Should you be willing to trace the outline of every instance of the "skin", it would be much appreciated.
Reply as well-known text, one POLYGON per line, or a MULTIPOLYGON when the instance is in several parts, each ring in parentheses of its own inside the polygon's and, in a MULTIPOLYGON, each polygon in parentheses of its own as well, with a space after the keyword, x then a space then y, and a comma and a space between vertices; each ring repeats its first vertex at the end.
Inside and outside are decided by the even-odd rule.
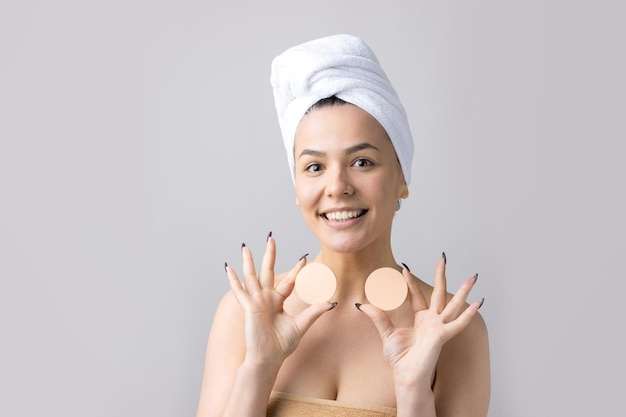
POLYGON ((396 263, 390 243, 392 223, 398 198, 408 198, 408 190, 392 145, 384 130, 372 116, 355 106, 346 104, 315 109, 303 118, 296 133, 295 152, 296 201, 308 226, 320 242, 320 252, 311 260, 329 265, 337 277, 337 290, 332 300, 338 304, 323 303, 310 306, 301 301, 293 291, 295 278, 308 259, 302 258, 289 272, 275 276, 276 241, 270 236, 258 273, 250 249, 243 246, 243 284, 232 267, 225 268, 232 288, 217 309, 209 338, 198 416, 265 416, 271 390, 312 397, 397 408, 397 416, 452 416, 483 417, 487 415, 490 392, 489 352, 486 325, 477 311, 481 303, 466 304, 466 299, 477 278, 469 277, 454 295, 447 293, 444 256, 437 261, 433 288, 396 263), (409 288, 409 295, 402 307, 390 312, 384 312, 367 303, 364 292, 364 281, 373 270, 386 266, 401 270, 409 288), (350 212, 358 217, 342 221, 333 220, 332 212, 350 212))

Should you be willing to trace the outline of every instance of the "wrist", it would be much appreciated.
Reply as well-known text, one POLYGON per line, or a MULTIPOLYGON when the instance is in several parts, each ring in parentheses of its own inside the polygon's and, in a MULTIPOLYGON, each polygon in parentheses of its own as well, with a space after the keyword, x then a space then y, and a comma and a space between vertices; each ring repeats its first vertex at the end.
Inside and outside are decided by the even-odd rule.
POLYGON ((433 392, 429 381, 424 380, 408 382, 395 380, 395 385, 397 412, 397 417, 410 416, 420 416, 435 417, 435 401, 433 392))
POLYGON ((427 389, 432 391, 432 384, 434 380, 434 371, 432 374, 412 373, 406 373, 397 372, 399 373, 394 373, 393 377, 395 386, 397 388, 413 391, 417 390, 419 391, 427 389))
POLYGON ((264 366, 245 359, 238 369, 236 376, 226 407, 221 415, 224 416, 241 416, 260 417, 265 416, 268 403, 277 375, 276 367, 264 366))
POLYGON ((394 384, 397 395, 402 394, 428 393, 432 393, 432 387, 430 381, 431 380, 423 379, 408 380, 399 378, 394 378, 394 384))
POLYGON ((282 361, 261 361, 248 358, 245 358, 239 369, 241 373, 243 373, 247 376, 259 381, 271 380, 275 379, 282 365, 282 361))

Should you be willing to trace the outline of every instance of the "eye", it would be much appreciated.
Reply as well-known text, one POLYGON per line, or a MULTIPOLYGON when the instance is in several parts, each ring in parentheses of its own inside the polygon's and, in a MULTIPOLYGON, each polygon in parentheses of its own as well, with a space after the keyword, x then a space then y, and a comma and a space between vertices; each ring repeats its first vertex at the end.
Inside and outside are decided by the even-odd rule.
POLYGON ((360 159, 356 159, 353 163, 353 166, 360 167, 367 167, 373 165, 373 162, 367 159, 363 158, 358 158, 360 159))
POLYGON ((312 172, 317 172, 321 171, 322 167, 321 164, 317 163, 312 163, 307 166, 306 165, 305 171, 312 172))

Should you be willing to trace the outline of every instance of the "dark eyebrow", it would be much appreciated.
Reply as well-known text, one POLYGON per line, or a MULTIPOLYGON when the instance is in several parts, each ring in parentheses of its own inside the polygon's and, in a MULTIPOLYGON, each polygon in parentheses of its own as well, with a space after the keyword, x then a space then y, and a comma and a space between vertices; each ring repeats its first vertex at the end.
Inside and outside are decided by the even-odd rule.
MULTIPOLYGON (((371 149, 381 152, 378 148, 366 142, 364 142, 359 144, 352 146, 348 148, 344 151, 344 154, 347 155, 366 149, 371 149)), ((299 158, 305 155, 308 155, 316 157, 321 157, 326 154, 323 152, 310 149, 304 149, 299 156, 299 158)))
POLYGON ((368 149, 372 149, 380 152, 380 150, 376 147, 366 142, 365 142, 358 144, 351 147, 347 149, 344 153, 347 155, 363 150, 368 149))
POLYGON ((321 157, 325 155, 325 153, 318 151, 317 151, 310 149, 304 149, 301 153, 298 158, 300 158, 303 156, 308 155, 316 157, 321 157))

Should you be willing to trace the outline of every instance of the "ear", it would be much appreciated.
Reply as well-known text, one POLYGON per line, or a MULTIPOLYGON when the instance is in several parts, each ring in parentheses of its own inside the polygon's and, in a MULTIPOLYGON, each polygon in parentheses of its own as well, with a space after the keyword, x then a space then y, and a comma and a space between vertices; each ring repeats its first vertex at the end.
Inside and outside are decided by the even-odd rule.
POLYGON ((403 178, 399 191, 399 198, 405 199, 408 198, 409 194, 409 190, 405 180, 403 178))

